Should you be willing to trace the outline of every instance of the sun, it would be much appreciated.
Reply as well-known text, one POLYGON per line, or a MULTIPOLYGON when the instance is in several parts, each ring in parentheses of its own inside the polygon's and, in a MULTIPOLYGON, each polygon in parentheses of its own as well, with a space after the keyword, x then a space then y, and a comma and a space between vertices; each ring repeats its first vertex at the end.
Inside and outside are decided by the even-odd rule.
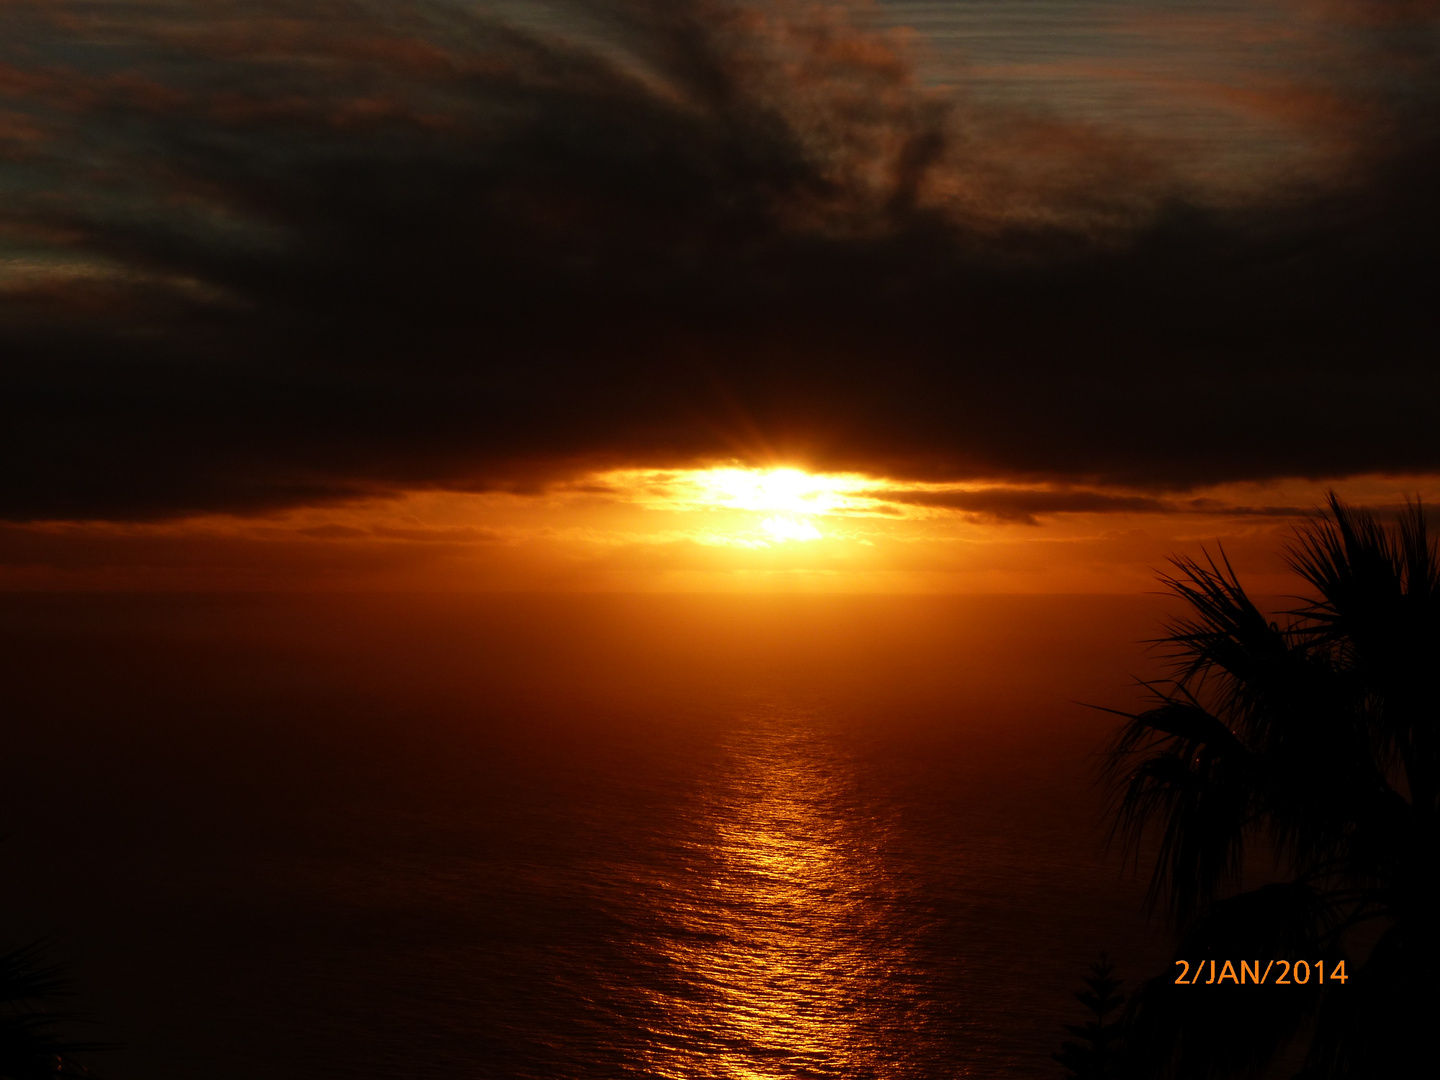
POLYGON ((844 493, 847 487, 853 488, 850 478, 810 474, 795 468, 777 468, 758 470, 738 468, 716 468, 696 471, 690 478, 704 501, 733 508, 754 511, 809 515, 832 512, 844 506, 844 493))
POLYGON ((884 484, 875 478, 853 473, 810 473, 794 467, 763 468, 720 467, 686 472, 681 482, 688 490, 685 495, 697 504, 766 513, 776 513, 808 517, 851 514, 868 510, 874 504, 873 491, 884 484))
POLYGON ((736 466, 678 471, 669 475, 664 486, 668 501, 676 508, 746 511, 752 513, 806 518, 839 512, 847 506, 847 492, 854 491, 862 478, 808 473, 793 467, 755 469, 736 466))
POLYGON ((768 515, 760 521, 758 530, 745 530, 756 536, 761 545, 821 540, 823 535, 812 518, 832 513, 843 507, 845 481, 841 478, 810 474, 796 468, 751 469, 729 467, 694 471, 688 477, 695 501, 708 506, 768 515))
POLYGON ((761 523, 761 528, 772 541, 782 542, 819 540, 823 535, 815 525, 807 519, 797 519, 782 517, 767 517, 761 523))
POLYGON ((632 501, 656 510, 705 514, 708 523, 703 533, 713 542, 733 543, 749 547, 814 541, 828 538, 821 526, 825 518, 863 512, 872 501, 865 494, 878 483, 875 479, 857 474, 816 474, 791 466, 752 468, 737 464, 686 470, 622 470, 603 475, 603 483, 626 493, 632 501))

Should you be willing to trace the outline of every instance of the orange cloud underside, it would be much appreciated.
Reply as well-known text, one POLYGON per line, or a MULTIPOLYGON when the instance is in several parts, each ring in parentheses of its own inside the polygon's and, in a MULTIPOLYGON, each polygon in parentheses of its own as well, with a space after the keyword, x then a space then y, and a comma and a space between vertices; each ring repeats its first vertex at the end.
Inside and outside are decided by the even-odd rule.
POLYGON ((1103 592, 1146 592, 1168 556, 1223 545, 1237 566, 1270 591, 1288 591, 1277 550, 1299 512, 1318 505, 1330 485, 1355 502, 1388 508, 1412 493, 1440 502, 1440 477, 1367 477, 1331 484, 1305 481, 1241 485, 1163 496, 999 484, 907 484, 859 473, 818 475, 791 468, 752 469, 727 465, 703 469, 628 469, 586 475, 538 494, 419 492, 339 506, 306 507, 264 517, 209 516, 158 524, 56 522, 0 527, 0 585, 6 588, 543 590, 547 591, 1103 592))

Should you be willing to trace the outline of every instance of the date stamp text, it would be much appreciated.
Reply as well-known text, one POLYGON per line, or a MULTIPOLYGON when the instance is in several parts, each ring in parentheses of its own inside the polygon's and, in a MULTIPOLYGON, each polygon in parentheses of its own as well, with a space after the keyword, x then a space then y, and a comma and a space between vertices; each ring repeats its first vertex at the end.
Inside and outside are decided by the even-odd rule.
POLYGON ((1235 961, 1201 960, 1192 965, 1190 961, 1176 960, 1175 965, 1181 968, 1173 982, 1178 985, 1218 985, 1232 983, 1239 985, 1322 985, 1328 981, 1343 984, 1347 981, 1345 962, 1342 958, 1333 962, 1328 972, 1324 961, 1309 962, 1304 960, 1272 960, 1264 963, 1263 969, 1260 961, 1238 961, 1238 970, 1235 961))

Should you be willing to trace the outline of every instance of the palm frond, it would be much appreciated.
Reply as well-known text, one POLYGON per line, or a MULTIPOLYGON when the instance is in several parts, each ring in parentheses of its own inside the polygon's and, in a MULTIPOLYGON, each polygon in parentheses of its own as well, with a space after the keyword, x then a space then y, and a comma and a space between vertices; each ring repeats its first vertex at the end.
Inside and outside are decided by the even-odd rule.
POLYGON ((44 953, 52 944, 49 939, 42 939, 0 955, 0 1006, 67 997, 74 993, 70 981, 64 974, 63 965, 45 960, 44 953))
POLYGON ((73 1012, 56 1010, 54 1006, 72 997, 74 991, 60 964, 45 960, 44 954, 50 943, 44 939, 0 955, 0 1078, 7 1080, 38 1080, 46 1078, 93 1076, 75 1057, 112 1048, 108 1043, 70 1039, 63 1031, 84 1020, 73 1012))
POLYGON ((1400 785, 1413 802, 1434 815, 1440 790, 1440 748, 1437 744, 1435 672, 1440 669, 1440 551, 1428 532, 1424 508, 1418 500, 1410 501, 1393 526, 1384 526, 1370 514, 1347 507, 1332 492, 1329 518, 1302 529, 1286 555, 1291 566, 1317 589, 1320 596, 1296 612, 1305 622, 1314 647, 1325 652, 1327 661, 1364 699, 1355 709, 1370 742, 1369 753, 1388 782, 1400 785))
POLYGON ((1243 861, 1245 830, 1251 815, 1249 775, 1254 764, 1248 750, 1219 719, 1201 707, 1183 687, 1163 691, 1152 689, 1156 705, 1141 713, 1129 714, 1108 756, 1107 771, 1115 798, 1111 841, 1119 840, 1128 858, 1137 857, 1149 829, 1158 824, 1161 832, 1160 847, 1150 885, 1149 901, 1152 908, 1165 903, 1181 924, 1236 876, 1243 861))

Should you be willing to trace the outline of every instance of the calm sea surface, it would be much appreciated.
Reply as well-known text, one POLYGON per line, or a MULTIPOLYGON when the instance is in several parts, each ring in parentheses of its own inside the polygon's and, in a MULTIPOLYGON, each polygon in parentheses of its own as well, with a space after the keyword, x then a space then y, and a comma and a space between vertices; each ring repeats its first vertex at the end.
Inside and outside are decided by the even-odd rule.
POLYGON ((1128 676, 1151 670, 1138 640, 1155 634, 1163 609, 1156 598, 1008 597, 931 599, 11 596, 0 601, 4 755, 0 755, 0 946, 52 933, 95 1022, 84 1034, 125 1044, 95 1061, 108 1080, 299 1078, 791 1078, 1052 1077, 1063 1024, 1082 1020, 1070 995, 1090 958, 1106 948, 1132 983, 1160 967, 1165 935, 1143 922, 1140 887, 1103 856, 1091 767, 1110 720, 1072 702, 1131 703, 1128 676))

